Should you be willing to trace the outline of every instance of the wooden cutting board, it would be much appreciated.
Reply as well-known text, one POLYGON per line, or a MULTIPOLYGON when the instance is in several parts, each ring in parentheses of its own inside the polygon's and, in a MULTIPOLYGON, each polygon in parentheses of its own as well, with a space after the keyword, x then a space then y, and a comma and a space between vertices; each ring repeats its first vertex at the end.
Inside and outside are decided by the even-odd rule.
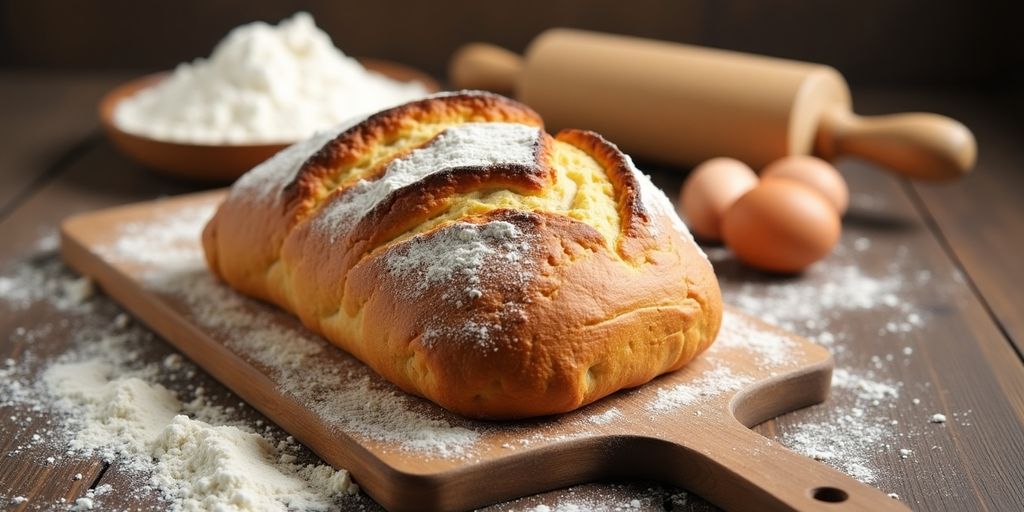
POLYGON ((825 349, 729 309, 717 344, 684 369, 565 415, 518 422, 483 422, 467 420, 398 390, 353 358, 304 329, 289 314, 240 295, 213 279, 205 270, 198 238, 201 228, 223 196, 222 190, 109 209, 71 217, 62 225, 62 252, 67 263, 94 280, 111 296, 195 362, 331 464, 349 470, 362 489, 389 510, 463 510, 586 481, 626 477, 658 480, 683 487, 730 510, 906 510, 903 505, 880 492, 750 431, 748 427, 792 410, 825 400, 829 390, 833 359, 825 349))

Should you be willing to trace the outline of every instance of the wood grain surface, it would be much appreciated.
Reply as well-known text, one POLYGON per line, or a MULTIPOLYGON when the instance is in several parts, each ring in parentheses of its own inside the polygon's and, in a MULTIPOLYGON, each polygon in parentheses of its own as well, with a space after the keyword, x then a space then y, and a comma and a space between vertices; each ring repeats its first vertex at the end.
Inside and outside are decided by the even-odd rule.
MULTIPOLYGON (((898 301, 912 305, 925 321, 908 331, 892 332, 886 327, 895 311, 836 307, 826 310, 827 325, 801 322, 794 330, 820 340, 826 331, 832 337, 837 369, 871 373, 878 379, 899 385, 899 396, 868 412, 887 419, 888 435, 864 449, 863 460, 874 472, 873 486, 894 493, 914 510, 1020 510, 1024 503, 1024 366, 1012 342, 1020 339, 1020 291, 1024 285, 1014 252, 1021 252, 1024 203, 1015 199, 1024 160, 1018 147, 1019 127, 1012 112, 992 98, 883 91, 857 98, 858 109, 866 113, 902 108, 938 111, 962 118, 978 134, 980 160, 975 175, 960 183, 938 186, 911 185, 862 164, 848 161, 841 166, 853 192, 853 207, 844 222, 844 236, 835 254, 803 277, 784 279, 747 271, 720 249, 710 248, 727 298, 761 298, 760 314, 770 316, 781 289, 812 289, 836 281, 836 271, 858 272, 901 284, 898 301), (932 413, 944 413, 950 420, 940 425, 927 422, 932 413)), ((120 157, 103 139, 91 138, 60 167, 47 173, 46 155, 59 154, 69 143, 40 128, 33 136, 0 138, 0 183, 24 187, 25 176, 44 176, 0 218, 0 276, 27 264, 62 269, 47 241, 63 218, 73 213, 191 191, 194 187, 157 177, 120 157)), ((21 419, 28 411, 0 405, 0 496, 29 498, 18 509, 54 509, 105 483, 122 490, 140 487, 139 476, 103 461, 63 457, 63 448, 31 444, 21 419)), ((707 502, 664 483, 621 478, 558 490, 488 508, 497 511, 576 505, 643 510, 714 510, 707 502)), ((20 359, 29 347, 42 356, 32 367, 37 369, 65 350, 74 328, 64 313, 39 305, 21 311, 0 300, 0 358, 20 359), (30 347, 21 332, 40 332, 30 347)), ((828 402, 758 425, 755 431, 784 444, 814 425, 837 424, 859 403, 855 395, 837 387, 828 402)), ((43 103, 50 97, 74 97, 76 90, 95 78, 64 79, 63 86, 44 87, 48 78, 2 78, 0 87, 22 101, 43 103)), ((95 98, 81 97, 48 118, 50 124, 83 122, 85 137, 92 130, 75 113, 93 111, 95 98)), ((164 509, 159 496, 132 500, 112 492, 103 503, 109 508, 164 509)), ((200 371, 195 377, 219 403, 236 405, 239 399, 200 371)), ((90 322, 109 322, 122 310, 105 297, 98 297, 90 322)), ((655 181, 673 195, 684 175, 676 170, 654 170, 655 181)), ((154 338, 147 341, 141 359, 158 362, 174 349, 154 338)), ((378 510, 364 494, 344 503, 353 510, 378 510)), ((240 414, 256 421, 261 415, 250 408, 239 406, 240 414)), ((59 421, 39 413, 32 422, 59 421)), ((5 116, 4 134, 12 130, 5 116)), ((109 77, 112 86, 124 77, 109 77)))

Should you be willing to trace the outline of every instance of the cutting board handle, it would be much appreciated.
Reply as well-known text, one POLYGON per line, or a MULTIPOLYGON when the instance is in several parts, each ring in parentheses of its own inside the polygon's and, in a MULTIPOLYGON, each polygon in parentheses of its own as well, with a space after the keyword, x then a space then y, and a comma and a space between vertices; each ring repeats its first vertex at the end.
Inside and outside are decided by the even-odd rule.
POLYGON ((975 162, 977 149, 975 140, 970 130, 960 122, 944 116, 928 113, 910 113, 863 117, 843 109, 835 109, 825 115, 820 124, 816 142, 816 152, 824 158, 830 159, 843 155, 854 155, 876 162, 910 178, 937 181, 957 179, 971 170, 975 162))
POLYGON ((746 510, 814 512, 823 510, 838 511, 910 511, 903 503, 834 469, 788 449, 754 432, 736 420, 732 419, 716 426, 698 439, 681 439, 661 438, 674 446, 664 451, 662 463, 668 465, 668 479, 673 483, 689 489, 727 510, 746 510))
POLYGON ((459 89, 479 89, 486 90, 509 96, 514 96, 517 81, 523 69, 524 61, 520 55, 500 47, 484 43, 471 43, 459 48, 451 58, 449 66, 449 79, 453 87, 459 89))

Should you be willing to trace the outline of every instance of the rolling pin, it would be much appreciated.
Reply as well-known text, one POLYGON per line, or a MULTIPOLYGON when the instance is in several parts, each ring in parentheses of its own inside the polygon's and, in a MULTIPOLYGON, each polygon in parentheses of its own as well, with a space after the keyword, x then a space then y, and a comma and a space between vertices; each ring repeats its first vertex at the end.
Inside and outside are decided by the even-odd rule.
POLYGON ((550 131, 571 127, 595 130, 637 156, 687 167, 713 157, 727 156, 739 159, 757 169, 778 158, 795 154, 813 154, 829 160, 844 155, 859 156, 914 179, 949 180, 964 175, 975 165, 976 145, 973 135, 961 122, 929 112, 863 117, 853 113, 849 86, 838 71, 829 66, 637 38, 567 29, 551 29, 536 37, 522 57, 495 46, 475 42, 454 53, 449 68, 450 83, 457 88, 484 89, 514 96, 541 113, 550 131))

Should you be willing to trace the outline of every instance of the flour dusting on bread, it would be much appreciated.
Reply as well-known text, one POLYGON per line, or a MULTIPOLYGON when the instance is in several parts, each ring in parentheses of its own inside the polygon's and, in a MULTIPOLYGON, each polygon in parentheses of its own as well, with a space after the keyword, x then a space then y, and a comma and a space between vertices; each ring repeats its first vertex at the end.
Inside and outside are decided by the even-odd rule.
MULTIPOLYGON (((636 166, 627 154, 626 159, 630 169, 640 184, 641 190, 641 200, 647 209, 659 215, 663 215, 669 219, 674 229, 686 240, 690 241, 703 257, 707 259, 706 255, 694 239, 692 234, 681 218, 665 193, 658 187, 654 185, 650 177, 642 172, 636 166)), ((652 224, 651 228, 656 230, 656 224, 652 224)))
POLYGON ((332 241, 342 238, 353 226, 394 191, 416 183, 431 175, 452 169, 467 167, 489 167, 495 165, 514 165, 526 167, 536 167, 540 131, 535 127, 511 123, 469 123, 448 128, 425 146, 391 162, 382 177, 373 181, 361 180, 319 211, 315 220, 318 228, 329 233, 332 241))
POLYGON ((342 132, 364 120, 366 116, 358 116, 330 129, 319 132, 309 138, 288 147, 240 177, 232 189, 232 194, 241 194, 254 196, 264 200, 275 194, 279 194, 286 185, 293 180, 295 176, 310 157, 316 153, 329 141, 337 136, 342 132))
POLYGON ((518 263, 531 247, 523 234, 514 224, 504 221, 492 221, 478 225, 460 222, 444 227, 436 232, 417 236, 398 247, 386 257, 387 269, 393 274, 403 277, 413 284, 408 292, 417 297, 438 285, 445 290, 443 298, 456 302, 456 307, 483 295, 481 272, 500 272, 523 282, 530 277, 529 270, 519 269, 515 272, 508 272, 508 266, 518 263))

